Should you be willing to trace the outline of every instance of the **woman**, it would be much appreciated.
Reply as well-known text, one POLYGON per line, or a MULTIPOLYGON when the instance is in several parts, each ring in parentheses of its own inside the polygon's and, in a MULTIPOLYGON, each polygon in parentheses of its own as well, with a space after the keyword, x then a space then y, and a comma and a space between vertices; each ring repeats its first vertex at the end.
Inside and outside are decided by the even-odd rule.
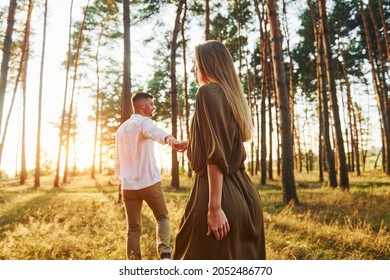
POLYGON ((208 41, 195 47, 195 62, 192 71, 199 87, 196 98, 195 111, 192 119, 187 151, 188 158, 192 169, 195 173, 194 184, 176 238, 172 259, 265 259, 265 242, 262 205, 260 197, 251 180, 244 170, 244 162, 246 154, 243 142, 249 140, 252 135, 251 115, 243 91, 242 86, 235 70, 232 58, 223 44, 217 41, 208 41))

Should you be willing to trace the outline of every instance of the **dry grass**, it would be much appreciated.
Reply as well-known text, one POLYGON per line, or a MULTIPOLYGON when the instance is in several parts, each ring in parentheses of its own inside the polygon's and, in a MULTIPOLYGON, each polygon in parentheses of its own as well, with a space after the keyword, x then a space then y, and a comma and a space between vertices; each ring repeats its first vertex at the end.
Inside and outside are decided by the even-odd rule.
MULTIPOLYGON (((267 250, 267 259, 367 259, 390 259, 390 214, 389 210, 390 194, 390 179, 379 172, 373 171, 359 177, 350 175, 351 187, 349 192, 328 188, 317 182, 316 174, 296 174, 298 197, 302 205, 287 208, 281 203, 282 199, 280 182, 276 180, 258 188, 264 204, 267 250)), ((0 189, 0 259, 83 259, 107 260, 109 259, 125 259, 125 217, 122 205, 117 203, 117 187, 109 185, 109 178, 102 176, 93 181, 86 176, 73 177, 70 183, 62 185, 59 189, 52 189, 52 177, 42 177, 42 187, 34 191, 31 180, 24 186, 20 186, 15 182, 10 180, 1 182, 0 189)), ((185 206, 192 180, 181 176, 182 191, 176 191, 169 187, 169 178, 163 178, 170 215, 173 241, 185 206)), ((144 259, 156 259, 155 238, 155 227, 153 217, 148 207, 144 205, 143 218, 142 251, 144 259)), ((254 177, 254 183, 258 183, 259 179, 254 177)))

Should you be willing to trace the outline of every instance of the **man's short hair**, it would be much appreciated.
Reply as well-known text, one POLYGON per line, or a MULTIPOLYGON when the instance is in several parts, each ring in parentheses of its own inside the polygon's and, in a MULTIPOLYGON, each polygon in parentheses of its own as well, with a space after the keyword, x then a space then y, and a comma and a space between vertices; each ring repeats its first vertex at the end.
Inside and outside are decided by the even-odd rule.
POLYGON ((133 95, 131 99, 133 106, 134 108, 134 106, 138 101, 146 99, 153 99, 153 96, 151 94, 144 92, 138 92, 134 94, 133 95))

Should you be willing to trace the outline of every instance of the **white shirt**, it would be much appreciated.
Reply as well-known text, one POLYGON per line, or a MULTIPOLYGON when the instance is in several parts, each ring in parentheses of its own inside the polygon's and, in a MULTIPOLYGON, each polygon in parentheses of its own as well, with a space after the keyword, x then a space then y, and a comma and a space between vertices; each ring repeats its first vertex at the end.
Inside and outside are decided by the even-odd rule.
POLYGON ((118 129, 116 133, 116 154, 115 171, 117 183, 120 184, 123 190, 139 190, 153 185, 162 180, 157 166, 154 154, 154 141, 164 144, 165 137, 171 135, 155 126, 152 120, 139 114, 133 114, 130 119, 124 122, 118 129))

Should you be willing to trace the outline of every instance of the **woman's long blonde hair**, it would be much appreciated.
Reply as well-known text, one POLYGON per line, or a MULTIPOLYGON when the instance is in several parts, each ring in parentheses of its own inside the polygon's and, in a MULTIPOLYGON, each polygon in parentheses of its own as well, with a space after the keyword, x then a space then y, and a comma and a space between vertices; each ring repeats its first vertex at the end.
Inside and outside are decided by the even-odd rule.
POLYGON ((195 65, 197 68, 197 78, 200 83, 215 83, 219 85, 225 94, 232 113, 241 131, 243 141, 251 140, 252 134, 252 121, 249 107, 243 91, 242 85, 236 72, 231 55, 224 45, 220 41, 210 40, 196 46, 195 49, 195 65))

